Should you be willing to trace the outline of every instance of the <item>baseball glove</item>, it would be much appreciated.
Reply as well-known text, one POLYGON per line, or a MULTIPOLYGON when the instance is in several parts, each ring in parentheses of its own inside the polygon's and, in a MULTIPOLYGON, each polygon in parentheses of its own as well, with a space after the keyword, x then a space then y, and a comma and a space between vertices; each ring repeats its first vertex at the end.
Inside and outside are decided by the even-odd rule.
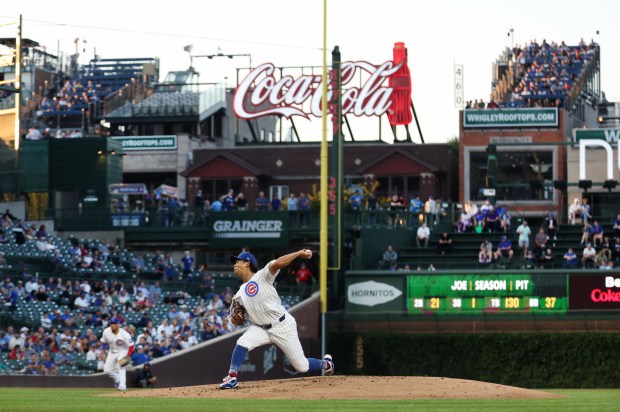
POLYGON ((127 356, 120 358, 118 361, 119 366, 123 367, 131 363, 131 358, 128 356, 127 356))
POLYGON ((230 316, 231 321, 234 325, 239 326, 240 326, 244 325, 245 321, 245 316, 246 312, 245 308, 236 301, 234 301, 231 307, 230 316))

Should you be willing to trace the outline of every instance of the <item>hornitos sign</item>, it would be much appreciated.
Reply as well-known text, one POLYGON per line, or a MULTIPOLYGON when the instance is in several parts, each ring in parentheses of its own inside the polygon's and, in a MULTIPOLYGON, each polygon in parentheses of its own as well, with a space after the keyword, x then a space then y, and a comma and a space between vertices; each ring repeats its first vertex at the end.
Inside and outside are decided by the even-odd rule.
POLYGON ((484 110, 476 109, 467 109, 463 111, 463 128, 510 128, 533 127, 558 127, 558 108, 525 108, 523 109, 488 109, 484 110))
POLYGON ((350 284, 347 291, 348 301, 354 304, 372 307, 390 302, 402 295, 402 291, 391 285, 370 280, 371 281, 350 284))
POLYGON ((142 151, 165 150, 177 150, 177 135, 163 135, 164 136, 116 137, 112 138, 121 142, 123 151, 142 151))
POLYGON ((210 214, 212 234, 211 238, 214 245, 221 246, 239 246, 240 242, 244 245, 259 247, 288 245, 288 212, 219 212, 210 214))

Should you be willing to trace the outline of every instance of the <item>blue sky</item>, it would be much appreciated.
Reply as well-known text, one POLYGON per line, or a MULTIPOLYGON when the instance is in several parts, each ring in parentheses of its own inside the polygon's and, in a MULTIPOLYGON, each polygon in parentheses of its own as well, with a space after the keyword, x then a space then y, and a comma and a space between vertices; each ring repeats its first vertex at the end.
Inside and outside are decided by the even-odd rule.
MULTIPOLYGON (((620 25, 616 23, 620 10, 620 3, 613 1, 523 1, 512 3, 479 0, 430 2, 398 0, 331 0, 327 6, 327 48, 340 47, 343 60, 363 60, 377 64, 391 59, 393 43, 401 40, 407 45, 413 86, 412 97, 426 142, 443 142, 458 134, 458 111, 454 106, 454 63, 464 65, 465 100, 488 99, 491 89, 491 66, 503 49, 512 44, 523 44, 533 39, 577 44, 580 39, 600 41, 602 60, 602 88, 610 101, 620 101, 620 25), (506 36, 512 27, 514 37, 506 36)), ((162 78, 167 71, 184 69, 189 66, 189 57, 182 47, 193 43, 193 54, 250 54, 254 66, 268 61, 281 66, 320 66, 322 62, 323 26, 323 0, 254 0, 150 3, 112 0, 97 4, 80 1, 57 1, 23 0, 4 4, 0 13, 0 24, 11 23, 20 12, 24 18, 23 35, 37 41, 52 51, 75 53, 74 39, 79 38, 78 44, 84 62, 96 53, 103 58, 128 57, 160 57, 162 78)), ((248 66, 246 56, 232 59, 194 59, 202 82, 234 81, 237 67, 248 66)), ((376 119, 350 119, 357 140, 376 139, 379 123, 376 119)), ((320 138, 320 120, 313 117, 311 121, 300 119, 295 122, 305 141, 320 138)), ((15 25, 0 26, 1 37, 14 37, 15 25)), ((392 140, 385 120, 382 131, 384 140, 392 140)), ((413 140, 419 141, 413 125, 413 140)))

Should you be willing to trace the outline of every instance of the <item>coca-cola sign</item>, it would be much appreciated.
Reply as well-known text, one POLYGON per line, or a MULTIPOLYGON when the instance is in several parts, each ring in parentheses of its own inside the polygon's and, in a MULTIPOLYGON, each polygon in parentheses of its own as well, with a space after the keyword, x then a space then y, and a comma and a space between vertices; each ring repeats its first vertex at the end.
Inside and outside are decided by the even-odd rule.
POLYGON ((615 273, 607 275, 595 275, 569 276, 569 309, 620 309, 620 275, 615 273))
MULTIPOLYGON (((322 75, 302 75, 296 78, 286 75, 276 76, 280 71, 271 63, 265 63, 255 68, 239 83, 233 99, 233 108, 238 118, 251 119, 263 116, 282 116, 286 117, 299 116, 306 118, 310 116, 322 117, 322 75)), ((385 82, 403 66, 404 62, 397 64, 390 60, 378 66, 362 61, 342 62, 342 114, 350 113, 356 116, 381 116, 389 111, 393 101, 392 95, 394 91, 393 87, 384 86, 385 82), (365 79, 358 83, 359 78, 365 79)), ((327 102, 331 97, 332 91, 328 90, 327 102)))

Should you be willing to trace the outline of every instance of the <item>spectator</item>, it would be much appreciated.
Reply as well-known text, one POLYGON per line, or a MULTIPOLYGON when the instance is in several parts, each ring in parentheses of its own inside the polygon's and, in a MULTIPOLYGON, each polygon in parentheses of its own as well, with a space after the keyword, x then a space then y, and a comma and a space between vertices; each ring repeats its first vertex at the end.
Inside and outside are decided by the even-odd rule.
POLYGON ((575 221, 577 217, 581 216, 582 208, 581 204, 578 198, 575 198, 572 204, 569 206, 568 211, 568 218, 571 225, 575 225, 575 221))
POLYGON ((274 194, 270 203, 271 210, 274 211, 279 211, 282 204, 282 203, 277 194, 274 194))
POLYGON ((405 206, 401 201, 398 195, 393 195, 390 202, 389 215, 390 220, 389 223, 392 227, 396 227, 399 223, 400 218, 400 214, 403 210, 405 206))
POLYGON ((475 215, 473 215, 473 221, 476 234, 477 233, 481 233, 485 230, 486 218, 486 214, 481 208, 476 211, 475 215))
POLYGON ((300 212, 300 227, 306 227, 309 223, 310 200, 307 195, 302 191, 299 196, 298 203, 298 208, 300 212))
POLYGON ((526 258, 529 246, 529 240, 531 233, 531 231, 526 220, 525 219, 519 227, 518 226, 516 231, 519 236, 518 240, 519 246, 523 251, 523 257, 526 258))
POLYGON ((465 209, 462 209, 460 217, 456 225, 457 232, 460 233, 466 232, 468 227, 472 226, 471 220, 471 216, 469 215, 465 209))
POLYGON ((558 223, 554 213, 550 212, 547 216, 544 225, 550 239, 557 240, 557 237, 556 232, 558 228, 558 223))
POLYGON ((421 247, 419 243, 424 242, 424 248, 427 248, 428 246, 429 241, 430 237, 430 230, 427 226, 426 222, 424 222, 418 227, 416 237, 416 244, 418 249, 421 247))
POLYGON ((590 207, 588 199, 584 197, 582 200, 581 209, 581 214, 582 220, 587 223, 592 216, 591 207, 590 207))
POLYGON ((378 208, 378 200, 373 191, 368 197, 366 203, 366 210, 368 214, 368 224, 372 226, 376 225, 376 216, 378 208))
POLYGON ((202 340, 204 341, 212 339, 218 336, 219 336, 219 332, 214 323, 205 321, 206 325, 204 328, 202 332, 202 340))
POLYGON ((136 383, 137 388, 153 388, 157 381, 157 377, 152 374, 150 363, 146 362, 142 368, 137 370, 136 383))
POLYGON ((134 257, 131 262, 131 268, 135 273, 136 277, 140 278, 141 277, 141 273, 145 265, 145 261, 144 260, 143 255, 139 254, 134 257))
POLYGON ((308 285, 311 281, 314 282, 314 279, 310 270, 303 261, 298 269, 295 273, 296 277, 296 281, 298 288, 300 296, 304 297, 306 296, 306 292, 308 285))
POLYGON ((592 234, 592 242, 594 247, 598 246, 597 245, 597 241, 602 244, 603 242, 604 232, 603 228, 596 219, 593 223, 591 232, 592 234))
POLYGON ((20 345, 15 345, 11 350, 9 354, 8 359, 15 360, 21 360, 25 359, 26 356, 20 345))
POLYGON ((486 238, 483 241, 480 246, 479 256, 479 263, 490 263, 492 262, 493 254, 493 246, 491 242, 486 238))
POLYGON ((606 268, 607 266, 608 259, 604 251, 605 250, 600 249, 594 258, 594 266, 597 268, 602 268, 600 267, 606 268))
POLYGON ((298 208, 298 199, 296 198, 294 193, 290 193, 288 199, 287 197, 287 202, 286 206, 289 213, 290 219, 291 224, 296 224, 296 216, 298 208))
POLYGON ((69 347, 67 345, 63 345, 61 348, 61 352, 57 354, 56 353, 55 361, 54 361, 57 366, 66 365, 74 365, 75 363, 74 359, 73 358, 68 352, 69 347))
POLYGON ((263 191, 260 191, 258 197, 256 198, 255 205, 255 210, 260 211, 265 211, 269 210, 269 200, 265 195, 263 191))
POLYGON ((511 215, 509 211, 502 207, 496 207, 496 212, 500 219, 500 230, 506 233, 511 229, 511 215))
POLYGON ((353 212, 354 216, 354 224, 357 225, 361 224, 361 216, 360 214, 363 198, 359 190, 355 190, 355 191, 349 198, 349 203, 353 212))
POLYGON ((593 229, 591 225, 587 222, 584 222, 582 230, 582 235, 580 243, 580 246, 583 246, 590 242, 592 234, 593 234, 593 229))
POLYGON ((583 269, 591 267, 594 263, 594 259, 596 255, 596 251, 589 242, 586 247, 583 251, 582 258, 582 265, 583 269))
POLYGON ((221 212, 223 208, 222 202, 218 199, 216 198, 211 204, 211 206, 210 211, 215 212, 221 212))
POLYGON ((494 207, 492 205, 489 210, 486 213, 485 220, 486 224, 485 226, 489 231, 490 232, 495 232, 497 231, 499 226, 500 226, 500 219, 494 207))
POLYGON ((541 263, 543 268, 548 269, 554 268, 553 267, 553 261, 554 257, 553 254, 553 250, 550 248, 546 248, 541 258, 541 263))
POLYGON ((387 249, 383 254, 382 259, 379 263, 379 265, 378 269, 383 269, 392 267, 393 264, 396 263, 398 256, 396 251, 394 251, 392 245, 388 245, 387 249))
POLYGON ((620 238, 620 214, 617 214, 613 221, 613 225, 612 227, 614 231, 614 236, 616 239, 620 238))
POLYGON ((536 266, 536 258, 534 254, 530 249, 525 257, 524 256, 525 262, 525 268, 528 269, 534 269, 536 266))
POLYGON ((437 208, 438 206, 434 196, 429 196, 429 198, 425 203, 424 207, 424 211, 426 216, 426 221, 429 227, 433 227, 435 223, 435 216, 437 212, 437 208))
POLYGON ((452 251, 452 244, 453 240, 447 232, 443 232, 441 236, 438 241, 437 249, 439 253, 443 255, 452 251))
POLYGON ((233 189, 229 189, 229 190, 226 195, 225 194, 222 198, 222 210, 225 211, 233 211, 235 206, 234 197, 234 193, 233 189))
POLYGON ((149 358, 147 354, 145 353, 144 348, 142 345, 136 345, 136 350, 131 356, 132 363, 135 365, 140 365, 148 362, 149 358))
POLYGON ((425 219, 421 212, 423 211, 424 205, 421 200, 419 195, 414 198, 410 199, 409 211, 411 218, 411 226, 417 226, 425 219))
POLYGON ((542 258, 544 254, 547 247, 548 237, 549 236, 545 233, 544 228, 540 228, 538 233, 536 234, 535 239, 535 243, 536 247, 535 254, 540 258, 542 258))
POLYGON ((600 247, 601 248, 600 250, 604 253, 607 258, 608 262, 613 260, 612 242, 611 244, 609 237, 604 237, 604 239, 600 247))
POLYGON ((567 268, 577 268, 578 264, 577 254, 573 251, 573 248, 569 248, 567 252, 564 255, 564 267, 567 268))
POLYGON ((512 242, 508 239, 506 235, 503 235, 498 245, 497 250, 494 255, 494 259, 497 261, 501 259, 508 258, 508 263, 511 263, 512 258, 514 254, 512 247, 512 242))
POLYGON ((193 273, 195 260, 191 255, 189 250, 185 250, 183 258, 182 256, 181 261, 183 268, 183 274, 190 282, 193 281, 193 273))
POLYGON ((237 211, 246 211, 247 207, 247 200, 242 192, 241 192, 235 197, 234 204, 235 202, 235 207, 237 211))

